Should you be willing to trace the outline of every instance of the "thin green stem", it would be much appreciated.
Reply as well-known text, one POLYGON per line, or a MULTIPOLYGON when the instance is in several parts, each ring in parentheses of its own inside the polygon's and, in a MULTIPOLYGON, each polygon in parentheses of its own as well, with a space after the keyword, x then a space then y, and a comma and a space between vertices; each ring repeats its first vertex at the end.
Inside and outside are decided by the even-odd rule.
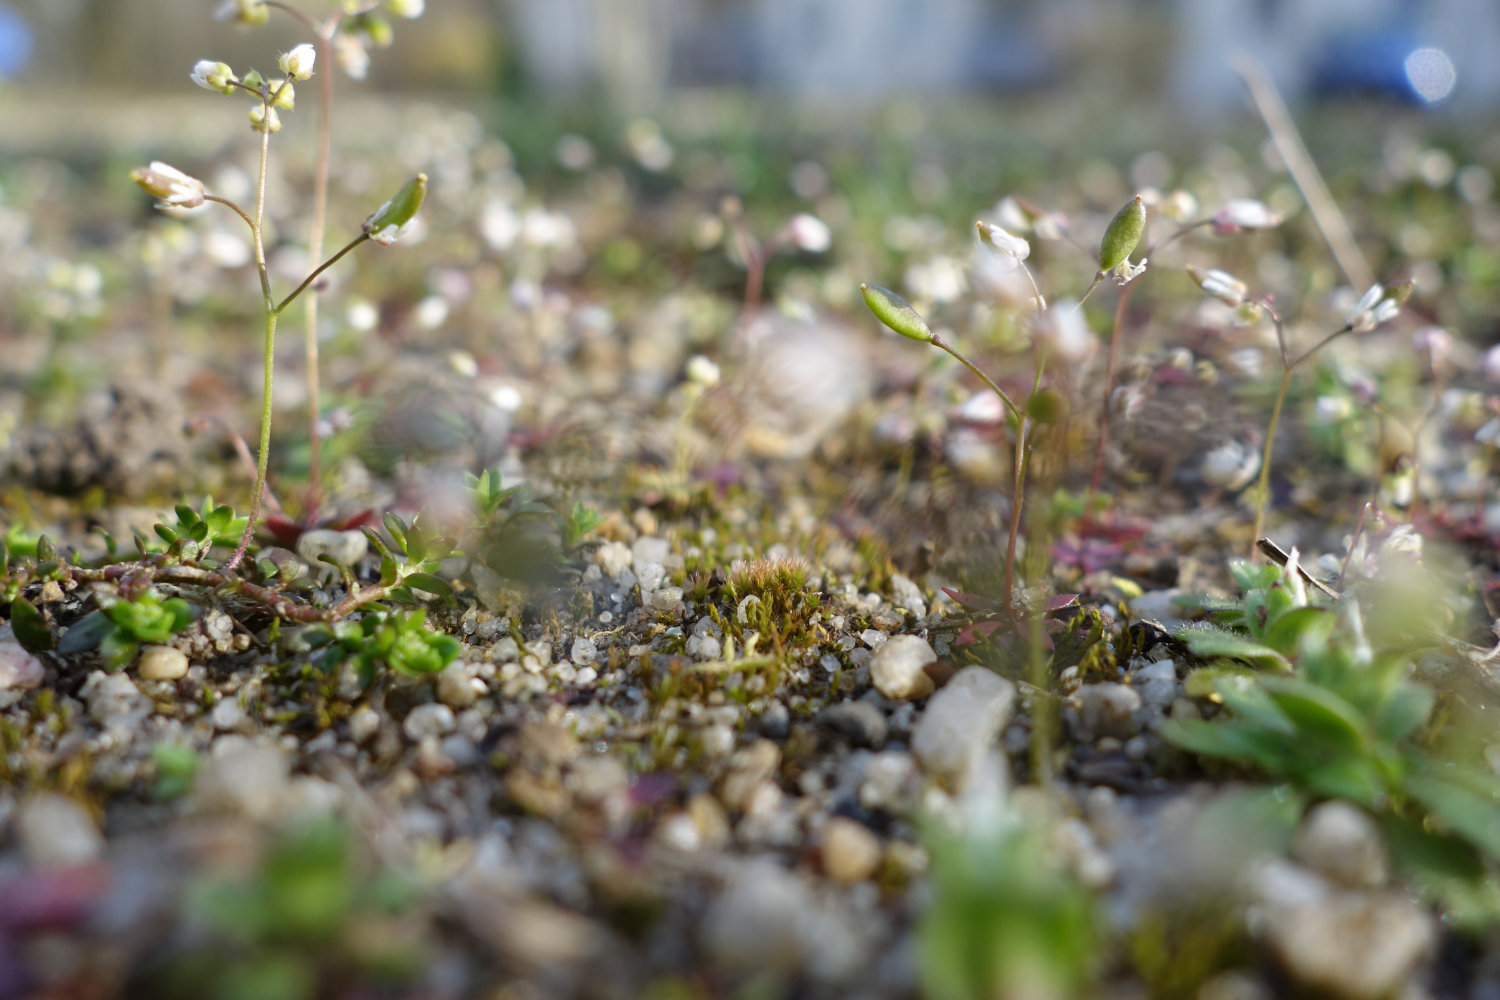
POLYGON ((1117 302, 1107 358, 1104 390, 1100 406, 1099 429, 1093 466, 1085 499, 1084 512, 1085 521, 1091 517, 1093 500, 1101 484, 1105 449, 1107 445, 1110 422, 1109 406, 1118 364, 1118 360, 1123 333, 1124 321, 1133 286, 1127 285, 1121 291, 1117 302))
POLYGON ((1020 268, 1025 275, 1033 292, 1036 302, 1036 310, 1038 313, 1045 312, 1047 308, 1047 303, 1045 297, 1040 290, 1038 284, 1028 266, 1023 262, 1019 262, 1020 268))
POLYGON ((273 306, 273 311, 279 314, 283 311, 307 289, 325 271, 358 246, 369 239, 369 234, 362 233, 338 251, 309 274, 297 288, 278 304, 273 306))
POLYGON ((1095 275, 1091 283, 1076 305, 1074 310, 1081 310, 1083 306, 1095 290, 1100 284, 1105 276, 1105 272, 1099 271, 1095 275))
MULTIPOLYGON (((245 530, 225 569, 232 572, 244 557, 256 530, 267 475, 273 393, 274 342, 278 313, 271 290, 265 252, 263 227, 269 155, 270 130, 262 128, 255 206, 252 229, 257 267, 262 287, 265 315, 263 390, 260 436, 256 478, 252 491, 251 507, 245 530)), ((269 104, 263 96, 263 104, 269 115, 269 104)))
POLYGON ((250 228, 253 234, 256 228, 256 223, 240 206, 229 200, 210 194, 205 194, 205 200, 217 203, 228 207, 243 219, 250 228))
MULTIPOLYGON (((309 259, 316 260, 322 256, 326 225, 331 155, 332 109, 334 94, 332 31, 316 30, 319 57, 324 69, 319 78, 320 94, 317 116, 318 150, 315 168, 313 217, 309 237, 309 259)), ((316 294, 307 299, 304 314, 304 357, 308 399, 309 485, 305 515, 307 520, 315 522, 321 498, 321 438, 318 432, 321 407, 320 396, 320 368, 318 330, 319 299, 316 294)), ((329 25, 336 30, 337 14, 329 25)))
POLYGON ((1285 367, 1268 425, 1261 460, 1260 471, 1256 488, 1256 514, 1252 536, 1251 558, 1256 557, 1257 549, 1255 543, 1262 535, 1269 498, 1269 482, 1272 452, 1283 408, 1295 369, 1295 365, 1285 367))
POLYGON ((930 342, 935 346, 945 351, 957 360, 984 383, 1003 403, 1014 418, 1019 421, 1023 419, 1024 413, 1005 391, 961 353, 954 348, 938 335, 934 334, 930 342))
POLYGON ((1149 246, 1142 256, 1146 259, 1152 258, 1161 250, 1172 243, 1198 229, 1211 224, 1213 219, 1207 218, 1180 227, 1168 236, 1149 246))

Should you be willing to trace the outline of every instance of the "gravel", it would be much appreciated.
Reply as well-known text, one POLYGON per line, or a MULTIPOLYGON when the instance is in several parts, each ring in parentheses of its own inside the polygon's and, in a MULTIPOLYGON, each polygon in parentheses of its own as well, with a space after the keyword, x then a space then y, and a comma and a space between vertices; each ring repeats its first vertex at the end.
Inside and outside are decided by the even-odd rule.
POLYGON ((918 635, 896 635, 889 638, 874 654, 869 665, 870 677, 880 694, 894 700, 921 698, 932 692, 934 683, 924 670, 927 665, 936 661, 937 657, 930 643, 918 635))
POLYGON ((956 792, 963 791, 973 770, 995 740, 1009 718, 1016 700, 1015 686, 992 671, 980 666, 970 666, 962 670, 930 700, 913 730, 911 742, 912 750, 927 772, 956 792))

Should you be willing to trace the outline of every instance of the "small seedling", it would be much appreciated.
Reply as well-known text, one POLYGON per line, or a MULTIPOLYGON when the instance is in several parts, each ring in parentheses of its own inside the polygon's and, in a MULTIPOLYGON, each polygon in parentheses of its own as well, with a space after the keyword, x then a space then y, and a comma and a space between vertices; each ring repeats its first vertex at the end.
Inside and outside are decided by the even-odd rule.
POLYGON ((463 647, 456 638, 427 629, 425 611, 399 612, 371 610, 358 621, 341 621, 322 637, 309 637, 315 646, 319 641, 330 643, 324 658, 324 666, 331 669, 352 656, 362 682, 366 687, 372 682, 379 667, 383 665, 408 676, 419 676, 437 673, 454 661, 463 647))

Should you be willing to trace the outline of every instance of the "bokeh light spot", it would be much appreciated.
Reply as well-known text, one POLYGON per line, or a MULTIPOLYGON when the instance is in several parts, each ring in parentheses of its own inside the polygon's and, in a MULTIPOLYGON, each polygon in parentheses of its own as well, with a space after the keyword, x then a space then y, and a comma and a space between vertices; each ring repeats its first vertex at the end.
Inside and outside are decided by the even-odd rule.
POLYGON ((1425 47, 1412 51, 1405 60, 1404 66, 1407 77, 1416 95, 1424 102, 1430 104, 1441 102, 1450 96, 1457 82, 1457 72, 1452 60, 1444 50, 1437 48, 1425 47))

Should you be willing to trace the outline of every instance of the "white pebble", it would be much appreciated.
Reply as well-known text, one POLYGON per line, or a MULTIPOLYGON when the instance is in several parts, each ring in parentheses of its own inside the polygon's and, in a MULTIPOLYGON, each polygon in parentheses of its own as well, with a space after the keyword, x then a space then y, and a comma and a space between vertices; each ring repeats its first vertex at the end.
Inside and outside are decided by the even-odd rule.
POLYGON ((28 799, 21 804, 14 818, 14 831, 23 856, 33 866, 67 866, 85 864, 98 860, 104 854, 105 842, 87 808, 72 798, 57 793, 44 793, 28 799))
POLYGON ((570 652, 570 658, 575 665, 584 666, 594 663, 598 655, 597 647, 593 640, 582 637, 574 639, 570 652))
POLYGON ((180 650, 170 646, 152 644, 144 647, 137 663, 137 674, 141 679, 163 681, 179 679, 186 675, 189 667, 188 657, 180 650))
POLYGON ((29 690, 40 686, 45 678, 45 668, 38 658, 26 650, 18 643, 11 641, 2 641, 0 645, 0 690, 29 690))
POLYGON ((410 711, 403 722, 403 732, 412 742, 418 742, 427 737, 441 737, 453 732, 456 726, 456 719, 451 709, 446 704, 429 703, 417 706, 410 711))
POLYGON ((934 684, 923 668, 938 659, 927 639, 912 635, 897 635, 892 637, 875 652, 870 663, 870 675, 877 690, 886 697, 897 700, 923 697, 933 690, 934 684))

